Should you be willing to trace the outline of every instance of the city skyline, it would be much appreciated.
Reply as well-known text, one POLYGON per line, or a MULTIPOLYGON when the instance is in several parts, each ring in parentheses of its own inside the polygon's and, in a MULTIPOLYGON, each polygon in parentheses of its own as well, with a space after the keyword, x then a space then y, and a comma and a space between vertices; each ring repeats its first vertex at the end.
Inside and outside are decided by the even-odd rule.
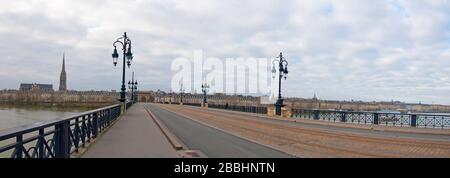
POLYGON ((315 93, 323 100, 401 101, 413 103, 450 104, 450 1, 404 1, 400 0, 370 1, 324 1, 244 1, 210 1, 199 4, 180 1, 136 1, 127 3, 126 12, 110 11, 123 5, 117 1, 38 1, 15 1, 0 7, 0 36, 9 43, 1 45, 0 52, 5 56, 0 59, 4 64, 0 68, 0 89, 17 89, 21 82, 58 84, 61 64, 61 56, 65 52, 67 69, 70 73, 67 79, 67 86, 74 90, 120 90, 120 68, 114 68, 111 59, 112 41, 126 30, 133 40, 134 64, 131 69, 127 69, 127 82, 131 77, 131 71, 135 71, 140 90, 161 90, 170 91, 170 80, 174 72, 170 70, 170 64, 177 57, 192 58, 192 51, 202 49, 206 56, 224 59, 230 57, 255 57, 274 58, 281 50, 290 62, 290 73, 287 81, 283 83, 283 94, 289 97, 311 98, 315 93))

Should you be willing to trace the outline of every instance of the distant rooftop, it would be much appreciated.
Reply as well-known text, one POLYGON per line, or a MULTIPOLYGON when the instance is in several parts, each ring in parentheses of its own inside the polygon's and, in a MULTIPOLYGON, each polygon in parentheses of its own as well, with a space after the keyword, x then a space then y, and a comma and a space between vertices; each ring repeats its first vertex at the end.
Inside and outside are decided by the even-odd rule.
POLYGON ((21 83, 20 86, 19 90, 22 91, 24 91, 39 90, 44 91, 53 91, 53 85, 51 84, 47 84, 31 83, 21 83))

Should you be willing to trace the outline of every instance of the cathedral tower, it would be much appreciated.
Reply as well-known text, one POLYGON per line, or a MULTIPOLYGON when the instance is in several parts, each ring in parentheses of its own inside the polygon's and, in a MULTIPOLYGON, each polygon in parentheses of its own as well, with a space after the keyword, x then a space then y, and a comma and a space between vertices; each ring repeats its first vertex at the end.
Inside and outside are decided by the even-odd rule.
POLYGON ((60 80, 59 91, 67 91, 67 82, 66 78, 65 63, 65 54, 63 54, 63 58, 62 69, 60 76, 60 80))

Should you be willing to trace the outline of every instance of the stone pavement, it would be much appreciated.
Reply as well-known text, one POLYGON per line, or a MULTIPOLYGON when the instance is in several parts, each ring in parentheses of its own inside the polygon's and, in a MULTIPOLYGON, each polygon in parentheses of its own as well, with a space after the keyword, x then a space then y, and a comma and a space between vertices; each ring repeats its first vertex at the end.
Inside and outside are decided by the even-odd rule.
POLYGON ((157 125, 152 120, 144 108, 145 104, 141 103, 138 103, 133 106, 108 130, 95 141, 81 157, 86 158, 176 158, 180 156, 171 145, 157 125))

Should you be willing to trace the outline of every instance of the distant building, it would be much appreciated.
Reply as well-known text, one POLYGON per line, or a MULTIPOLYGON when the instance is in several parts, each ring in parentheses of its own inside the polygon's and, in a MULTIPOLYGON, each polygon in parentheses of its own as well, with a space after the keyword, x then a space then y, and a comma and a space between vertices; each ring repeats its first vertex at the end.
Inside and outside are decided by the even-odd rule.
MULTIPOLYGON (((52 84, 48 84, 30 83, 21 83, 19 89, 21 91, 46 91, 46 92, 50 91, 54 91, 53 86, 52 84)), ((67 91, 67 83, 65 67, 65 54, 63 54, 62 71, 61 69, 60 80, 59 91, 67 91)))
POLYGON ((63 54, 63 59, 62 68, 60 76, 60 80, 59 91, 67 91, 67 78, 65 68, 65 54, 63 54))
POLYGON ((19 90, 22 91, 53 91, 53 85, 49 84, 41 84, 35 83, 31 84, 23 83, 19 85, 21 86, 20 87, 19 90))

